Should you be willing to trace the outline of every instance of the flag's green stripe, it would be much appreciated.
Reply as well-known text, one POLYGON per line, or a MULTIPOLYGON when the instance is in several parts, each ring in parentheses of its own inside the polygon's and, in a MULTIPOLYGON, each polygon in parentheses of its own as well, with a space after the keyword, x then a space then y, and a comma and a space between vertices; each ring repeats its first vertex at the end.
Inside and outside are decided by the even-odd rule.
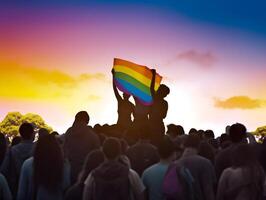
POLYGON ((140 90, 148 95, 151 95, 150 90, 150 88, 140 82, 134 78, 124 73, 120 72, 116 72, 115 74, 115 78, 116 77, 125 81, 128 82, 136 87, 140 90))

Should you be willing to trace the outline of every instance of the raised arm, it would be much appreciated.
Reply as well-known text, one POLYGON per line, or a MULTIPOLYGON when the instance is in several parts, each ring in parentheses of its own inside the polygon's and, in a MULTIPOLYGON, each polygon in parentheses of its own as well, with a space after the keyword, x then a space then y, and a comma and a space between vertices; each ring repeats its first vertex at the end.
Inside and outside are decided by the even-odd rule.
POLYGON ((122 101, 122 98, 119 93, 115 84, 114 77, 114 69, 112 69, 113 83, 113 90, 116 97, 117 101, 122 101))
POLYGON ((156 71, 157 70, 153 69, 151 70, 152 74, 152 77, 150 89, 151 94, 153 99, 154 99, 155 95, 155 85, 156 71))

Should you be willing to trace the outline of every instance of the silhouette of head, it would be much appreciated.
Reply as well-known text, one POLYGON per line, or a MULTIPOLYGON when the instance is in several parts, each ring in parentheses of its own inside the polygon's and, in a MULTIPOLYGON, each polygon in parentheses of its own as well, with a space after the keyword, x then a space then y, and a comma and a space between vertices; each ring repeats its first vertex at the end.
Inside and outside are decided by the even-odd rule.
POLYGON ((74 123, 80 122, 88 124, 89 122, 89 118, 90 120, 88 113, 85 111, 81 111, 76 114, 74 123))
POLYGON ((59 133, 57 131, 53 131, 52 133, 51 131, 51 135, 56 136, 54 137, 59 136, 59 133))
POLYGON ((123 98, 124 100, 128 100, 130 97, 130 95, 126 93, 123 93, 123 98))
POLYGON ((210 160, 213 164, 215 157, 215 153, 214 148, 207 142, 205 141, 200 143, 198 151, 199 155, 205 157, 205 158, 210 160))
POLYGON ((173 138, 177 137, 177 133, 175 127, 177 127, 173 124, 169 124, 168 126, 167 124, 167 130, 166 134, 170 137, 173 138))
POLYGON ((104 141, 103 146, 103 152, 105 156, 108 160, 114 160, 120 156, 121 154, 121 145, 118 139, 111 137, 109 138, 108 138, 104 141))
POLYGON ((246 137, 246 132, 247 132, 246 128, 243 124, 237 123, 235 124, 234 124, 230 127, 229 134, 230 138, 233 143, 239 143, 243 141, 246 137))
POLYGON ((35 136, 33 125, 30 123, 26 123, 28 122, 24 123, 19 127, 19 132, 23 140, 33 140, 34 138, 34 134, 35 136))
POLYGON ((103 162, 104 162, 104 154, 101 150, 97 149, 95 150, 94 150, 88 154, 85 161, 81 172, 79 176, 79 181, 80 183, 84 183, 86 179, 90 172, 96 168, 103 162))
POLYGON ((159 87, 157 92, 157 96, 160 96, 158 97, 163 98, 167 96, 170 92, 170 91, 169 87, 163 84, 162 83, 159 87))
POLYGON ((176 150, 175 149, 174 143, 167 137, 165 137, 159 142, 158 146, 157 150, 158 150, 159 155, 161 159, 166 159, 173 155, 173 152, 174 154, 176 150))
POLYGON ((197 133, 197 130, 195 128, 191 128, 189 132, 189 136, 191 134, 197 133))
POLYGON ((187 148, 191 148, 198 149, 199 145, 201 141, 200 136, 195 133, 193 134, 188 135, 188 137, 186 139, 184 146, 187 148))
POLYGON ((40 128, 38 132, 39 138, 45 136, 45 135, 49 135, 49 131, 48 130, 44 128, 40 128))
POLYGON ((176 130, 179 136, 180 135, 184 135, 185 133, 184 128, 180 125, 176 125, 176 130))
POLYGON ((204 137, 207 139, 214 139, 215 137, 214 132, 211 130, 206 130, 204 134, 204 137))

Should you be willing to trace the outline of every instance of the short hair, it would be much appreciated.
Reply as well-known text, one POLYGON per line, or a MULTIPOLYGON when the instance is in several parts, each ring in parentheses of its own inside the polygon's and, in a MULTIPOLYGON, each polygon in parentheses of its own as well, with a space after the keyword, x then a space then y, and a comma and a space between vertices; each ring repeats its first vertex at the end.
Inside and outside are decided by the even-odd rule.
POLYGON ((176 150, 175 147, 174 143, 167 137, 164 137, 159 143, 157 148, 160 158, 165 159, 169 158, 175 151, 176 150))
POLYGON ((118 139, 114 138, 115 137, 111 137, 109 138, 108 138, 104 141, 103 146, 103 152, 105 155, 107 159, 112 160, 116 158, 120 155, 121 155, 121 145, 118 139))
POLYGON ((186 134, 185 133, 183 127, 180 125, 171 124, 167 125, 167 130, 168 128, 167 132, 168 134, 177 136, 182 135, 186 134))
POLYGON ((210 139, 214 139, 215 137, 215 135, 213 131, 211 130, 206 130, 204 134, 206 138, 210 139))
POLYGON ((229 133, 230 138, 233 143, 238 143, 242 141, 246 136, 246 132, 247 132, 246 128, 243 124, 237 123, 233 124, 230 128, 229 133))
POLYGON ((192 134, 197 133, 197 130, 195 128, 191 128, 189 131, 189 135, 192 134))
POLYGON ((220 140, 220 144, 225 143, 223 142, 231 141, 230 138, 230 136, 225 133, 223 133, 222 135, 221 133, 220 140))
POLYGON ((158 89, 157 94, 158 94, 163 97, 166 97, 170 92, 170 91, 169 87, 164 84, 161 84, 158 89))
POLYGON ((184 128, 180 125, 176 125, 176 130, 178 135, 184 135, 185 133, 184 128))
POLYGON ((19 132, 22 138, 22 139, 27 140, 33 139, 34 133, 34 128, 32 124, 30 123, 25 122, 25 123, 22 124, 19 128, 19 132))
POLYGON ((184 144, 185 147, 188 147, 198 149, 199 145, 201 141, 201 140, 198 134, 196 133, 188 135, 184 144))
POLYGON ((38 132, 39 137, 43 137, 44 136, 49 135, 49 131, 48 130, 44 128, 40 128, 38 132))
POLYGON ((80 122, 80 121, 88 123, 90 119, 89 116, 89 114, 85 111, 81 111, 77 113, 75 117, 75 122, 80 122))

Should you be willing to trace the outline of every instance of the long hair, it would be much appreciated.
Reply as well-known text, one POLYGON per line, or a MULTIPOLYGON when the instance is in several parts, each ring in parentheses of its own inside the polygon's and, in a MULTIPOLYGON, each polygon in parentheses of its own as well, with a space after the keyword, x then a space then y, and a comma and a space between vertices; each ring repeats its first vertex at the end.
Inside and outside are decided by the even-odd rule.
POLYGON ((256 156, 254 148, 249 144, 240 144, 234 149, 233 158, 233 168, 242 168, 243 172, 243 176, 248 180, 249 186, 249 190, 252 191, 252 194, 257 195, 263 194, 263 190, 265 178, 265 174, 263 169, 259 163, 256 156))
POLYGON ((84 184, 85 181, 90 172, 96 168, 102 163, 104 162, 104 154, 101 150, 97 149, 95 150, 94 150, 88 154, 84 163, 82 170, 79 175, 79 178, 78 183, 80 184, 84 184))
POLYGON ((34 192, 34 196, 36 195, 37 191, 40 186, 44 187, 47 190, 52 193, 56 191, 59 188, 63 178, 63 169, 64 163, 63 154, 59 144, 55 137, 52 135, 45 135, 39 139, 36 145, 33 157, 33 172, 34 192))
POLYGON ((7 142, 5 137, 3 133, 0 133, 0 165, 1 165, 4 159, 6 153, 7 147, 7 142))

